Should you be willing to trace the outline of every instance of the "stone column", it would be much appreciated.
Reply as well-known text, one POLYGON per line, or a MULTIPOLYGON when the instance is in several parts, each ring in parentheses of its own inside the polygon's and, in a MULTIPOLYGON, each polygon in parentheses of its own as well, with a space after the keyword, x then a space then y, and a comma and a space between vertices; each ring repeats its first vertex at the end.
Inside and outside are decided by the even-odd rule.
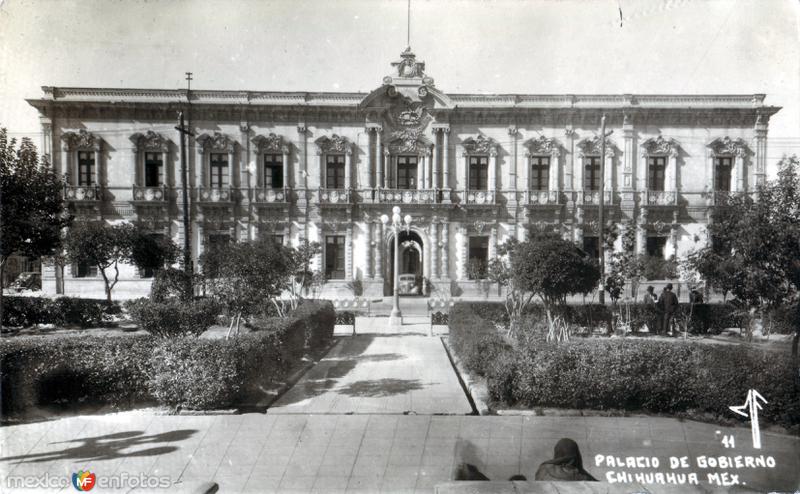
POLYGON ((713 194, 715 190, 715 178, 716 173, 715 160, 716 157, 714 151, 710 149, 707 152, 707 175, 708 179, 707 188, 710 194, 709 195, 708 204, 713 204, 713 194))
POLYGON ((497 156, 498 152, 496 147, 492 147, 490 150, 489 166, 488 175, 488 187, 489 191, 495 192, 497 188, 497 156))
POLYGON ((417 180, 416 189, 419 190, 423 189, 425 184, 424 175, 425 171, 424 162, 424 158, 422 154, 417 154, 417 180))
POLYGON ((440 189, 439 180, 439 129, 435 128, 433 130, 433 138, 432 161, 432 181, 431 188, 436 189, 440 189))
POLYGON ((613 167, 613 161, 614 153, 610 150, 608 145, 606 146, 605 167, 605 174, 604 179, 605 185, 604 189, 606 193, 610 193, 614 190, 613 183, 614 170, 613 167))
POLYGON ((768 130, 768 125, 765 118, 759 115, 756 121, 755 128, 755 161, 756 167, 754 177, 756 186, 764 184, 766 179, 767 138, 768 130))
POLYGON ((388 150, 384 150, 384 188, 389 189, 391 186, 391 156, 388 150))
MULTIPOLYGON (((509 188, 515 191, 519 189, 519 184, 517 183, 518 171, 517 169, 518 165, 517 154, 518 156, 518 146, 517 142, 518 132, 517 126, 513 125, 508 128, 508 134, 511 139, 512 152, 511 157, 512 162, 509 166, 509 188)), ((517 198, 516 192, 513 196, 516 201, 517 198)))
POLYGON ((234 171, 235 165, 234 161, 235 153, 235 145, 231 143, 231 146, 227 154, 228 156, 228 163, 229 183, 229 187, 233 189, 235 182, 235 175, 234 171))
POLYGON ((376 175, 375 186, 377 188, 383 187, 383 166, 381 158, 382 154, 381 149, 381 131, 380 127, 374 128, 375 132, 374 166, 376 175))
MULTIPOLYGON (((446 128, 442 129, 443 133, 443 160, 442 164, 443 182, 443 189, 449 191, 451 187, 450 185, 449 172, 449 137, 450 129, 446 128)), ((449 202, 449 194, 446 194, 445 197, 447 202, 449 202)))
MULTIPOLYGON (((296 183, 300 184, 304 189, 308 189, 308 176, 307 169, 308 171, 307 158, 307 127, 303 124, 298 124, 297 129, 300 148, 299 165, 300 163, 300 174, 296 183)), ((307 237, 307 232, 305 234, 307 237)))
POLYGON ((677 161, 678 151, 676 147, 671 147, 667 160, 665 174, 665 191, 673 192, 678 190, 677 175, 677 161))
POLYGON ((566 147, 568 155, 566 159, 564 177, 564 190, 573 190, 577 188, 574 179, 575 174, 574 151, 574 131, 569 124, 564 131, 566 142, 566 147))
POLYGON ((637 164, 636 178, 637 188, 638 190, 643 192, 648 189, 648 177, 649 155, 646 149, 640 154, 640 159, 637 164))
POLYGON ((494 259, 497 255, 498 235, 498 230, 496 224, 490 228, 490 235, 488 249, 488 260, 494 259))
POLYGON ((374 276, 379 278, 383 278, 382 263, 383 237, 384 239, 384 227, 383 223, 378 223, 377 234, 378 239, 374 242, 375 244, 375 257, 374 276))
POLYGON ((209 183, 207 181, 208 174, 207 169, 208 165, 205 159, 205 150, 203 145, 198 142, 196 146, 195 177, 195 187, 208 187, 209 183))
POLYGON ((54 166, 54 163, 52 153, 52 130, 53 128, 52 121, 49 117, 39 116, 40 124, 42 131, 42 137, 40 143, 40 149, 42 157, 50 166, 54 166))
MULTIPOLYGON (((461 186, 460 190, 466 191, 469 190, 469 156, 465 150, 462 154, 461 186)), ((466 196, 462 199, 466 202, 466 196)))
POLYGON ((550 156, 549 179, 549 192, 555 192, 559 191, 559 157, 560 153, 554 144, 553 150, 550 156))
POLYGON ((94 150, 93 152, 95 160, 94 167, 92 168, 91 179, 93 185, 99 185, 98 180, 100 174, 99 172, 102 165, 101 163, 102 155, 101 141, 96 141, 94 150))
POLYGON ((345 152, 345 189, 348 190, 353 187, 352 180, 352 150, 349 145, 345 152))
POLYGON ((742 192, 746 191, 746 181, 744 161, 744 151, 738 148, 734 159, 735 175, 736 176, 735 189, 736 192, 742 192))
POLYGON ((467 227, 462 223, 459 228, 459 232, 461 235, 461 240, 459 243, 459 251, 458 278, 460 280, 467 280, 467 270, 469 246, 469 237, 467 227))
POLYGON ((73 151, 72 153, 69 145, 66 141, 62 141, 61 146, 61 159, 62 173, 67 175, 68 179, 67 185, 73 185, 77 184, 77 171, 73 165, 72 160, 73 151))
POLYGON ((623 180, 621 186, 622 189, 627 190, 631 190, 634 188, 633 175, 633 167, 634 153, 633 142, 634 132, 632 123, 630 121, 630 117, 626 114, 624 118, 623 127, 623 180))
POLYGON ((434 280, 439 278, 440 268, 438 264, 438 256, 439 244, 438 225, 435 219, 431 222, 430 231, 430 243, 429 250, 430 254, 431 276, 434 280))
POLYGON ((524 182, 523 187, 526 192, 531 189, 531 184, 530 177, 532 165, 532 156, 530 153, 526 153, 526 166, 525 170, 523 174, 523 180, 524 182))
POLYGON ((282 150, 283 174, 283 181, 284 187, 290 187, 290 179, 291 175, 289 172, 290 164, 289 159, 288 146, 282 150))
POLYGON ((646 235, 647 231, 646 227, 647 219, 647 209, 643 207, 640 207, 637 227, 636 244, 636 251, 638 255, 643 256, 646 254, 646 235))
POLYGON ((365 241, 364 241, 366 261, 365 262, 365 276, 373 280, 374 276, 374 267, 372 257, 373 252, 372 241, 373 235, 372 228, 373 224, 369 219, 365 223, 365 228, 364 235, 365 241))
POLYGON ((326 188, 326 174, 325 157, 324 153, 320 150, 317 151, 318 159, 318 164, 319 168, 318 172, 319 180, 319 188, 326 188))
POLYGON ((449 245, 449 224, 445 221, 442 225, 441 237, 442 237, 441 244, 442 242, 441 261, 441 277, 449 279, 450 278, 449 271, 449 261, 448 257, 449 245))
POLYGON ((353 226, 352 221, 346 225, 345 240, 345 279, 349 280, 353 280, 353 226))

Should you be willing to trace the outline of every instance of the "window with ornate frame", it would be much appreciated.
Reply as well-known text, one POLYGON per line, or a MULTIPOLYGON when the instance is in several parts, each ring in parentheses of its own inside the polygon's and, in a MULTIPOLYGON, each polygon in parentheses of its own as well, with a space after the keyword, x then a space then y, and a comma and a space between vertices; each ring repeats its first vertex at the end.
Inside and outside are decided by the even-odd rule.
POLYGON ((96 165, 95 160, 95 153, 92 151, 78 151, 78 167, 77 185, 82 186, 86 186, 93 185, 94 169, 96 165))
POLYGON ((229 172, 228 153, 211 153, 209 157, 209 172, 210 170, 209 184, 211 188, 223 188, 229 186, 229 172))
POLYGON ((486 276, 486 271, 488 264, 488 254, 489 236, 470 236, 469 241, 467 275, 469 279, 484 279, 486 276))
POLYGON ((149 187, 156 187, 164 184, 163 173, 164 166, 163 161, 163 153, 159 152, 145 152, 144 159, 144 186, 149 187))
POLYGON ((531 163, 530 184, 530 190, 539 191, 547 191, 549 188, 550 162, 550 156, 538 156, 532 155, 530 158, 531 163))
POLYGON ((415 189, 417 186, 418 156, 404 156, 402 155, 397 157, 397 189, 415 189))
POLYGON ((330 235, 325 237, 325 275, 326 279, 345 279, 345 235, 330 235))
POLYGON ((326 188, 331 189, 340 189, 345 188, 345 154, 328 154, 326 157, 326 188))
POLYGON ((471 155, 469 158, 469 190, 488 190, 488 179, 489 157, 485 155, 471 155))
POLYGON ((602 177, 600 176, 601 160, 600 156, 584 156, 584 190, 589 191, 599 191, 602 177))
POLYGON ((286 185, 283 183, 284 167, 282 154, 264 154, 263 157, 264 175, 263 173, 264 182, 263 186, 266 188, 277 189, 281 189, 286 185))
POLYGON ((731 181, 734 158, 729 156, 724 156, 720 157, 715 157, 714 160, 715 171, 714 178, 714 185, 715 191, 727 192, 731 192, 731 181))
POLYGON ((665 182, 667 162, 667 156, 648 156, 648 190, 653 191, 665 191, 665 182))

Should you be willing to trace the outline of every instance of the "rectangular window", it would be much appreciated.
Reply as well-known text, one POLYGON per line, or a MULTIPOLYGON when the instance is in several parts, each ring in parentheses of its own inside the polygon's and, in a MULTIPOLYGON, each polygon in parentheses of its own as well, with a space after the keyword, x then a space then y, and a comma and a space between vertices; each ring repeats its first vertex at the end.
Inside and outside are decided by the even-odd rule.
POLYGON ((95 165, 94 152, 78 152, 78 185, 84 186, 93 185, 93 170, 95 165))
POLYGON ((549 189, 549 176, 550 158, 545 156, 534 156, 530 158, 531 160, 531 190, 540 191, 545 191, 549 189))
POLYGON ((590 258, 597 259, 599 258, 599 237, 595 236, 583 236, 583 250, 590 258))
POLYGON ((264 154, 264 188, 281 189, 284 187, 283 178, 283 159, 282 155, 276 154, 264 154))
POLYGON ((326 236, 325 255, 325 271, 326 279, 345 279, 345 236, 326 236))
POLYGON ((469 190, 488 190, 488 157, 484 156, 469 156, 469 190))
POLYGON ((85 263, 78 263, 73 266, 73 277, 78 278, 96 277, 98 274, 98 269, 96 266, 85 263))
POLYGON ((486 276, 486 271, 488 263, 488 247, 489 237, 485 236, 473 236, 469 238, 469 248, 468 257, 467 274, 469 279, 484 279, 486 276))
MULTIPOLYGON (((143 278, 151 278, 155 276, 155 271, 152 267, 148 267, 140 270, 140 276, 143 278)), ((151 233, 147 235, 157 241, 162 241, 165 239, 165 235, 160 233, 151 233)))
POLYGON ((345 188, 345 155, 326 155, 326 187, 330 189, 338 189, 345 188))
POLYGON ((163 162, 161 153, 152 153, 148 152, 145 153, 144 174, 144 186, 149 187, 156 187, 163 184, 163 162))
POLYGON ((665 191, 665 179, 666 157, 648 157, 648 189, 652 191, 665 191))
POLYGON ((272 234, 271 237, 276 244, 283 245, 284 241, 284 236, 282 235, 276 234, 272 234))
POLYGON ((416 156, 397 156, 397 189, 415 189, 417 186, 417 171, 418 161, 416 156))
POLYGON ((733 162, 733 158, 729 157, 719 157, 715 159, 715 190, 718 191, 731 192, 731 178, 733 162))
POLYGON ((228 159, 228 155, 223 153, 212 153, 210 156, 210 186, 213 188, 221 188, 229 186, 228 159))
POLYGON ((588 157, 584 157, 584 190, 589 191, 600 191, 600 156, 590 156, 588 157))
POLYGON ((648 256, 653 257, 664 258, 664 249, 666 244, 667 238, 665 237, 653 237, 649 236, 646 240, 646 252, 648 256))

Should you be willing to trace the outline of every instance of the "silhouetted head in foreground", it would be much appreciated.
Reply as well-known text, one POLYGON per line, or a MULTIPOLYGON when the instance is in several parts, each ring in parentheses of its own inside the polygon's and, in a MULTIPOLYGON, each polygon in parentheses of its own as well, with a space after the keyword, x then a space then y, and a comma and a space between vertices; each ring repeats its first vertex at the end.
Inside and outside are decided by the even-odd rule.
POLYGON ((535 476, 535 480, 570 481, 596 481, 596 479, 583 468, 582 457, 578 445, 574 440, 568 438, 564 438, 559 440, 555 446, 553 459, 543 462, 538 469, 535 476))

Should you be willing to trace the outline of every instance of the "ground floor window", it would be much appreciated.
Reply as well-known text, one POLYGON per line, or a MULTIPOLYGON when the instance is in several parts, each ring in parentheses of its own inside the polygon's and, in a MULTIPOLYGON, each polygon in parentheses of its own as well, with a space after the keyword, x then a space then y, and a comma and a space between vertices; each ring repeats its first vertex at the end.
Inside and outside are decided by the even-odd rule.
POLYGON ((87 263, 77 263, 72 266, 73 277, 78 278, 83 278, 96 277, 98 274, 98 270, 97 266, 91 265, 87 263))
MULTIPOLYGON (((139 270, 140 278, 151 278, 155 276, 156 270, 152 267, 147 267, 139 270)), ((166 241, 166 235, 159 233, 152 233, 147 235, 155 242, 160 244, 166 241)))
POLYGON ((599 237, 595 236, 583 236, 583 249, 589 257, 595 259, 599 258, 599 237))
POLYGON ((284 237, 283 235, 275 234, 270 235, 270 236, 275 243, 281 245, 285 244, 284 243, 284 237))
POLYGON ((647 255, 651 257, 664 258, 664 251, 667 239, 666 237, 648 236, 646 242, 646 251, 647 255))
POLYGON ((345 261, 345 237, 340 235, 334 236, 326 236, 325 249, 325 271, 326 279, 345 279, 345 271, 344 267, 345 261))
POLYGON ((469 279, 482 279, 486 278, 486 274, 488 262, 488 248, 489 238, 486 236, 473 236, 469 238, 469 245, 467 269, 467 274, 469 279))

